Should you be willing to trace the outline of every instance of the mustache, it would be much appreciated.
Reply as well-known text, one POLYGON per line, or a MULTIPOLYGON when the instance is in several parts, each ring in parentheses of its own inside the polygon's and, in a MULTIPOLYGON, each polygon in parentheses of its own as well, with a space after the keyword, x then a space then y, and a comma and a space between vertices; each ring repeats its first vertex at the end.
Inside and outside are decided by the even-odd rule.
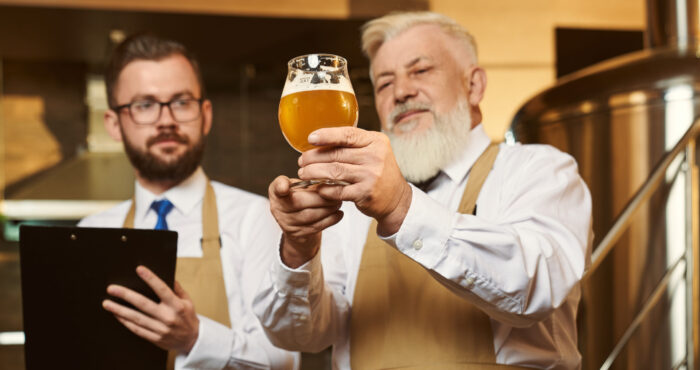
POLYGON ((406 113, 410 111, 417 110, 429 110, 432 114, 432 107, 429 103, 415 102, 407 102, 405 103, 401 103, 395 106, 395 107, 390 114, 388 118, 387 122, 394 123, 396 122, 397 117, 406 113))
POLYGON ((188 144, 189 142, 188 138, 184 136, 180 135, 173 131, 164 131, 155 136, 148 139, 146 143, 147 147, 149 147, 159 142, 164 141, 173 141, 184 144, 188 144))

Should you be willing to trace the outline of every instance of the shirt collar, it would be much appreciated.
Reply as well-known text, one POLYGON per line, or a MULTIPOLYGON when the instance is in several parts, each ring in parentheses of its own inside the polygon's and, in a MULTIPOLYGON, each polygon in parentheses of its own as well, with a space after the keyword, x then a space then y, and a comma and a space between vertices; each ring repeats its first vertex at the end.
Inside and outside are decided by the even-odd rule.
POLYGON ((138 220, 143 220, 147 214, 153 201, 166 198, 174 205, 174 209, 184 215, 189 214, 195 207, 202 202, 207 183, 207 178, 200 166, 193 174, 176 186, 159 195, 154 194, 140 185, 136 180, 134 198, 136 202, 135 217, 138 220))
POLYGON ((479 157, 486 149, 492 141, 485 131, 482 124, 479 124, 471 130, 471 132, 464 146, 464 150, 450 163, 441 171, 450 178, 453 182, 460 183, 467 175, 471 168, 479 157))

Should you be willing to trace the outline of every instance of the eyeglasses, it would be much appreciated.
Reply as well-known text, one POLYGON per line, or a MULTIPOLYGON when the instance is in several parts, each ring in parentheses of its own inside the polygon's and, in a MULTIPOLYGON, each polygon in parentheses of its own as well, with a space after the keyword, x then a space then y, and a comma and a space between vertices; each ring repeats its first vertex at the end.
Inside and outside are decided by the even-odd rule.
POLYGON ((167 106, 173 119, 179 123, 184 123, 193 121, 201 117, 201 105, 204 99, 184 98, 178 98, 166 102, 162 102, 148 99, 144 100, 138 100, 130 103, 115 107, 114 110, 117 111, 127 108, 131 118, 136 124, 145 125, 150 125, 156 123, 161 117, 163 107, 167 106))

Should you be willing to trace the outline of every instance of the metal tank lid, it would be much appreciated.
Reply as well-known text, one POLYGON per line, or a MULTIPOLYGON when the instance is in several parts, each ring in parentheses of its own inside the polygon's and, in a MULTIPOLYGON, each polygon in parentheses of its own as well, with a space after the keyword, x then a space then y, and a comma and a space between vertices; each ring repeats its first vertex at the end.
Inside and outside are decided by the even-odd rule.
POLYGON ((700 93, 700 47, 686 48, 669 47, 657 49, 647 49, 608 60, 563 77, 553 86, 539 93, 524 104, 518 111, 513 120, 513 129, 518 125, 541 125, 569 119, 578 116, 630 106, 652 104, 657 101, 662 101, 668 89, 678 85, 692 86, 693 98, 700 93))

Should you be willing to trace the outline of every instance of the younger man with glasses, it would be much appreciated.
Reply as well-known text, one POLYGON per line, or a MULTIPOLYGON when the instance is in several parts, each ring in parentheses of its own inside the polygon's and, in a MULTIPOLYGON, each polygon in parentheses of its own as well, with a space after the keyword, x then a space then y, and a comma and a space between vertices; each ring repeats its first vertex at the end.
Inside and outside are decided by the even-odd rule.
POLYGON ((261 197, 209 180, 200 166, 206 138, 212 126, 212 104, 205 96, 204 87, 197 63, 181 44, 147 35, 139 35, 126 40, 115 49, 106 73, 107 96, 110 108, 104 115, 105 128, 114 139, 122 142, 136 173, 135 197, 109 210, 82 220, 79 226, 171 229, 178 232, 176 282, 174 292, 148 269, 140 265, 136 272, 160 297, 159 303, 121 286, 106 287, 109 294, 132 304, 136 309, 129 308, 110 299, 103 301, 103 307, 133 333, 171 352, 169 368, 294 368, 298 362, 297 355, 276 348, 266 339, 250 309, 253 292, 250 287, 262 278, 260 266, 274 256, 275 249, 265 250, 257 247, 273 245, 279 238, 279 229, 269 214, 267 201, 261 197))

